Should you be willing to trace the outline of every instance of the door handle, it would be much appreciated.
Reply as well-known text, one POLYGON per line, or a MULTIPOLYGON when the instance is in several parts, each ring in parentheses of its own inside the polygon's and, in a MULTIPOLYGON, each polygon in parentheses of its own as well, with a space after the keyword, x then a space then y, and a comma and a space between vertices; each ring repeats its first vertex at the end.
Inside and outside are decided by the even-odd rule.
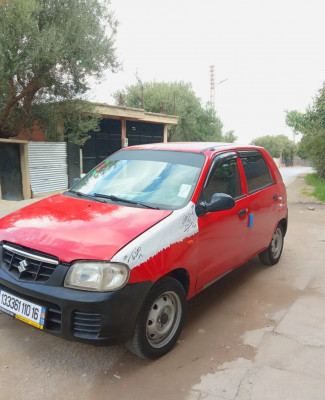
POLYGON ((241 209, 238 213, 239 216, 243 216, 249 211, 246 209, 241 209))
POLYGON ((274 196, 273 194, 273 199, 274 201, 278 200, 278 196, 276 193, 274 196))

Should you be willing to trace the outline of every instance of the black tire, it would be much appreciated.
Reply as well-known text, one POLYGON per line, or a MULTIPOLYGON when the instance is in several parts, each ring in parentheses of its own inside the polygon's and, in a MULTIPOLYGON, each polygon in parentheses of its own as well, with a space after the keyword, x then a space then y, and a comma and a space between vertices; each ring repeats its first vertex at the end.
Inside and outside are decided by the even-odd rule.
POLYGON ((186 294, 184 288, 179 281, 171 277, 167 277, 157 282, 149 294, 141 310, 132 336, 126 345, 131 352, 142 358, 149 359, 155 359, 164 355, 169 352, 176 342, 180 334, 185 319, 187 306, 186 294))
POLYGON ((275 265, 280 259, 282 253, 284 240, 284 233, 283 229, 281 225, 278 225, 273 234, 271 242, 269 246, 269 247, 259 254, 259 257, 262 262, 267 265, 275 265))

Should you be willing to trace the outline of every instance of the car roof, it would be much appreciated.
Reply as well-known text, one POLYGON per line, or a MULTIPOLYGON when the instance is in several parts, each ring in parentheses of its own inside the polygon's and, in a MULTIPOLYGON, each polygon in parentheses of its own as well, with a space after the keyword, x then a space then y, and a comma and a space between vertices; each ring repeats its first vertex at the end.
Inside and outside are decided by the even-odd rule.
POLYGON ((228 150, 260 149, 260 147, 248 145, 241 145, 232 143, 214 142, 170 142, 166 143, 155 143, 142 145, 138 145, 125 148, 127 150, 138 150, 142 149, 153 150, 160 150, 179 151, 199 153, 203 153, 207 152, 212 153, 228 150))

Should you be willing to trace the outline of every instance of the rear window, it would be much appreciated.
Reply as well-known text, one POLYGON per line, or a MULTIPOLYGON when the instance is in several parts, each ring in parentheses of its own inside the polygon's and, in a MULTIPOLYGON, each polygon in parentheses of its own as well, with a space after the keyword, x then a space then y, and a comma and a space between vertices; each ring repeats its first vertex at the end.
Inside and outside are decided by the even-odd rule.
POLYGON ((248 192, 251 193, 261 189, 274 183, 268 166, 262 155, 259 151, 254 151, 250 152, 246 151, 244 152, 239 152, 239 155, 242 161, 246 177, 248 189, 248 192))

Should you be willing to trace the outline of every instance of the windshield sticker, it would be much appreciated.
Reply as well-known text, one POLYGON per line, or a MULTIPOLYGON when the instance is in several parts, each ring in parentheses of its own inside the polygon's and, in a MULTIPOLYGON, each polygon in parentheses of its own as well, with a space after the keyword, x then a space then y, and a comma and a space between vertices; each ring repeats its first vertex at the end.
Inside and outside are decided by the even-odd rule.
POLYGON ((100 170, 108 164, 109 164, 109 161, 106 161, 101 164, 94 170, 92 172, 93 175, 100 171, 100 170))
POLYGON ((96 168, 96 171, 99 171, 109 163, 108 161, 107 161, 103 163, 96 168))
POLYGON ((187 197, 190 191, 191 187, 191 185, 187 184, 182 184, 179 191, 178 196, 178 197, 185 198, 187 197))

